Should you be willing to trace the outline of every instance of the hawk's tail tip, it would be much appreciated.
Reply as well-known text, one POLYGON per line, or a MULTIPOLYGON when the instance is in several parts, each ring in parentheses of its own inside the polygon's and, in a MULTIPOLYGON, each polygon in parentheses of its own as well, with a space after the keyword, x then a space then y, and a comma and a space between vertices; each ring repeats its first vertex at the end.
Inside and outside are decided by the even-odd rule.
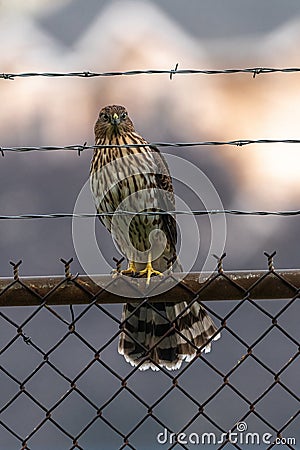
POLYGON ((144 371, 150 369, 156 372, 162 368, 172 371, 180 369, 183 361, 189 362, 195 358, 200 351, 208 354, 211 350, 211 342, 219 339, 221 335, 213 321, 200 304, 195 303, 190 307, 184 302, 179 303, 156 303, 154 307, 150 305, 144 305, 139 308, 127 303, 124 307, 122 321, 125 332, 121 332, 118 351, 124 356, 125 360, 134 367, 138 366, 139 370, 144 371))

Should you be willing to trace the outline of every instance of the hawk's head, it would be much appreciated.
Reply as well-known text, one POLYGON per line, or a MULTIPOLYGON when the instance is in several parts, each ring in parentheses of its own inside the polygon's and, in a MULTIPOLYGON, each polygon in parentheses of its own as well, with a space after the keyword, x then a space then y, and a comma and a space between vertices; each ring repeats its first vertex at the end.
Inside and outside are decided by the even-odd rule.
POLYGON ((98 119, 95 125, 95 133, 96 139, 103 138, 105 137, 110 138, 114 136, 118 136, 126 134, 135 130, 132 122, 128 115, 127 111, 123 106, 117 105, 108 105, 101 109, 99 115, 98 119))

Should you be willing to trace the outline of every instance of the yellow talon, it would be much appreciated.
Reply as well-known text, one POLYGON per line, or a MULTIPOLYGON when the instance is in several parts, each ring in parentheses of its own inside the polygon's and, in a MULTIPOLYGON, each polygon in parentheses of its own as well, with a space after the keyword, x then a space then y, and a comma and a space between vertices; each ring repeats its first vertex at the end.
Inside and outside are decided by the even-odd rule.
POLYGON ((141 270, 139 273, 140 276, 147 274, 147 279, 146 284, 149 285, 151 276, 154 275, 163 276, 163 273, 160 272, 154 269, 153 269, 152 265, 151 256, 149 255, 148 261, 145 269, 141 270))
POLYGON ((126 270, 122 270, 121 273, 121 274, 126 275, 135 275, 137 272, 137 270, 134 262, 133 261, 129 261, 129 264, 127 269, 126 270))

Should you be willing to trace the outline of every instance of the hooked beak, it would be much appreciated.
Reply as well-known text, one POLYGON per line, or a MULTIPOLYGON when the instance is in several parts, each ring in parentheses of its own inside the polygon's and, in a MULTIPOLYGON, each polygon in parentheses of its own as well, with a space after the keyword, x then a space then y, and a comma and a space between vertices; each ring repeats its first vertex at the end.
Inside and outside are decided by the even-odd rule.
POLYGON ((117 113, 114 113, 111 120, 112 125, 116 126, 120 124, 120 119, 117 113))

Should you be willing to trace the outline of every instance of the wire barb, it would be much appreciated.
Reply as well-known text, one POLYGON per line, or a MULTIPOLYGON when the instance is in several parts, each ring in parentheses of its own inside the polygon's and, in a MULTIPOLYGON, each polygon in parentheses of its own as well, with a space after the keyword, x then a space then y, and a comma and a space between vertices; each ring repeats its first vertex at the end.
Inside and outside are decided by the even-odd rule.
POLYGON ((263 70, 262 68, 254 68, 253 75, 253 79, 255 79, 257 75, 261 74, 263 70))
POLYGON ((77 150, 78 156, 81 156, 81 154, 87 147, 87 141, 85 141, 83 145, 77 147, 79 148, 77 150))
POLYGON ((168 270, 172 268, 173 265, 177 258, 177 256, 173 256, 170 258, 166 258, 168 257, 164 256, 164 259, 167 263, 167 268, 168 270))
POLYGON ((266 252, 264 252, 264 254, 267 258, 268 264, 268 268, 270 272, 274 272, 274 263, 273 259, 276 254, 276 251, 272 252, 274 253, 269 254, 266 252))
POLYGON ((1 75, 0 73, 0 78, 11 80, 14 80, 14 78, 12 74, 2 73, 1 75))
POLYGON ((115 269, 117 273, 120 273, 121 272, 121 268, 122 264, 125 259, 125 257, 123 257, 119 259, 115 257, 113 257, 113 260, 116 264, 116 269, 115 269))
POLYGON ((226 253, 223 253, 219 258, 217 255, 213 254, 213 256, 216 260, 217 258, 217 272, 220 274, 224 272, 223 265, 223 261, 226 256, 226 253))
POLYGON ((69 280, 72 278, 72 275, 70 271, 70 266, 73 261, 73 258, 71 258, 67 261, 62 258, 60 258, 60 261, 64 264, 65 268, 65 278, 69 280))
POLYGON ((13 275, 14 281, 18 281, 19 279, 19 267, 22 263, 22 260, 20 260, 16 263, 15 263, 11 261, 10 262, 10 263, 13 267, 13 275))
POLYGON ((173 78, 173 75, 177 72, 178 66, 180 64, 176 63, 175 68, 171 70, 170 77, 171 82, 173 78))

